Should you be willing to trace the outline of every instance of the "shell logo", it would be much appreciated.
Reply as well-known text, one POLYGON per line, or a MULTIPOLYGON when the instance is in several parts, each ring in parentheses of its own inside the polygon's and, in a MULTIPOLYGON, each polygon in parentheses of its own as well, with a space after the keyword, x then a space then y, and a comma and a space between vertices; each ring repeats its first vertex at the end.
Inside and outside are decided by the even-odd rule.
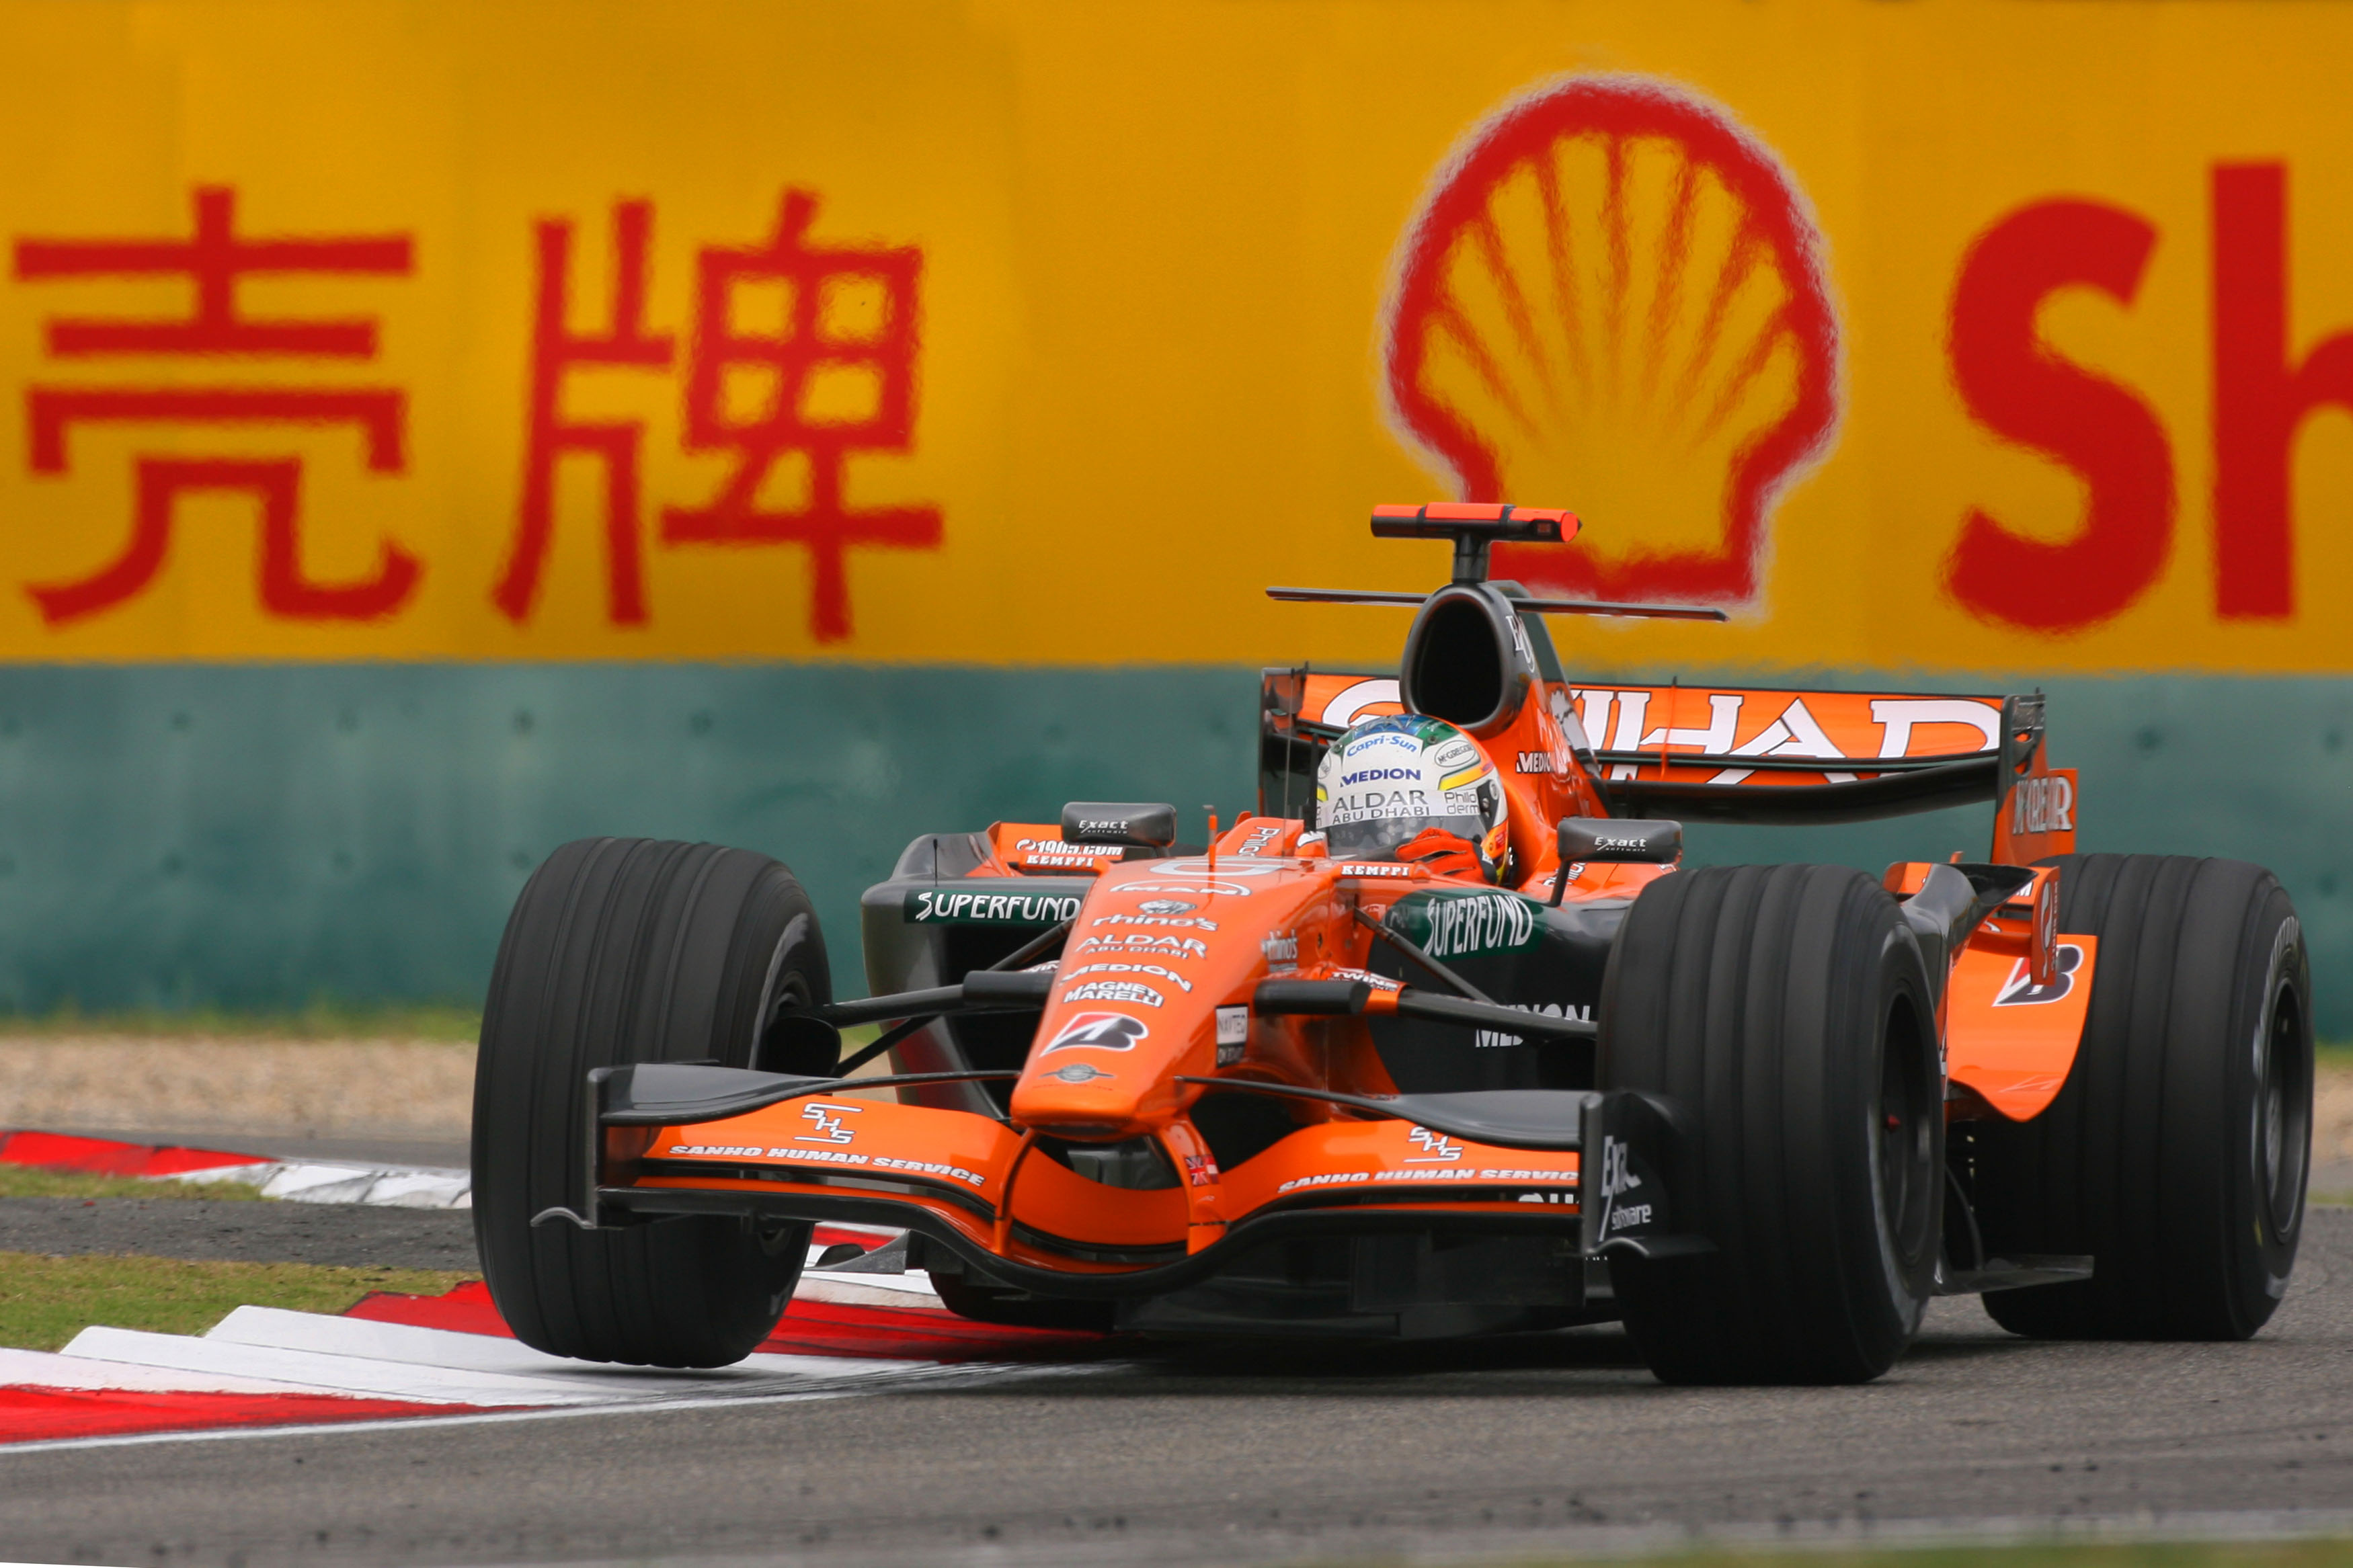
POLYGON ((1546 589, 1629 599, 1676 597, 1736 604, 1755 599, 1778 494, 1828 451, 1839 425, 1841 336, 1824 271, 1822 240, 1804 196, 1775 153, 1718 106, 1675 84, 1634 75, 1559 79, 1508 102, 1467 133, 1442 166, 1398 251, 1383 325, 1384 391, 1393 427, 1469 500, 1571 506, 1588 521, 1574 547, 1498 549, 1497 571, 1546 589))

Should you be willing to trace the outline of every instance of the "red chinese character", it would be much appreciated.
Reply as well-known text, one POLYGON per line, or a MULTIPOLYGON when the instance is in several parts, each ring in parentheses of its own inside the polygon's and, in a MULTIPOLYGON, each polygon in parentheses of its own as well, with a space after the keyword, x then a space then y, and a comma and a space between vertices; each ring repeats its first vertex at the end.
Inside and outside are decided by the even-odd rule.
POLYGON ((515 544, 491 597, 501 610, 519 624, 531 614, 553 532, 555 466, 566 454, 594 457, 604 464, 608 614, 615 625, 642 624, 646 618, 640 540, 640 455, 644 421, 568 421, 559 409, 565 376, 573 366, 630 366, 665 370, 673 363, 672 338, 647 332, 644 318, 651 213, 649 202, 617 203, 613 215, 615 276, 610 326, 600 334, 575 335, 567 326, 572 224, 547 220, 538 225, 538 275, 522 500, 515 544))
POLYGON ((813 566, 812 630, 820 642, 846 637, 851 629, 843 555, 850 544, 936 549, 942 537, 942 515, 934 506, 849 510, 842 497, 842 460, 852 452, 903 452, 911 449, 917 329, 915 291, 922 257, 915 247, 816 247, 806 240, 818 199, 807 191, 786 191, 775 239, 757 248, 705 248, 699 258, 696 333, 686 387, 686 445, 691 451, 733 450, 738 468, 707 507, 664 509, 664 541, 742 545, 795 542, 809 547, 813 566), (774 335, 741 332, 733 326, 735 290, 742 283, 780 281, 789 289, 782 329, 774 335), (796 451, 808 458, 808 497, 798 510, 762 510, 755 498, 777 459, 796 451), (725 399, 727 374, 740 366, 769 379, 765 407, 749 418, 732 418, 725 399), (859 284, 866 284, 871 321, 844 324, 827 317, 850 301, 859 284), (865 407, 843 413, 818 406, 822 378, 865 407))
MULTIPOLYGON (((704 248, 696 269, 694 349, 687 361, 686 451, 733 451, 737 463, 711 504, 661 510, 661 543, 668 545, 807 545, 815 571, 808 625, 822 643, 849 636, 849 590, 841 560, 850 544, 939 549, 939 508, 923 504, 855 510, 842 500, 842 461, 856 451, 909 451, 915 425, 915 289, 923 253, 914 247, 808 245, 818 199, 806 191, 786 191, 776 237, 765 246, 704 248), (787 301, 777 331, 744 331, 733 323, 745 284, 780 284, 787 301), (788 511, 760 506, 760 489, 788 455, 807 460, 807 502, 788 511), (730 390, 749 375, 763 394, 750 415, 730 409, 730 390)), ((555 466, 569 455, 596 458, 605 471, 605 612, 616 626, 642 626, 647 616, 642 538, 645 420, 578 421, 562 411, 566 379, 580 369, 671 369, 676 343, 644 320, 655 207, 638 200, 614 204, 612 307, 602 328, 572 332, 572 223, 553 217, 539 225, 539 284, 532 323, 532 389, 524 417, 522 489, 512 549, 490 598, 513 622, 530 621, 555 529, 555 466)))
MULTIPOLYGON (((851 628, 844 556, 850 545, 936 549, 943 534, 941 510, 929 506, 853 509, 844 500, 844 459, 852 453, 912 450, 920 249, 810 244, 807 237, 818 199, 807 191, 786 190, 775 238, 754 247, 707 247, 699 254, 695 331, 686 375, 684 446, 688 451, 733 453, 735 468, 708 505, 663 509, 664 544, 807 545, 813 560, 812 630, 820 642, 845 638, 851 628), (748 331, 735 326, 738 290, 748 285, 782 285, 787 303, 777 331, 748 331), (781 458, 807 459, 807 503, 793 509, 763 508, 757 498, 781 458), (748 415, 731 409, 729 393, 748 376, 759 384, 758 408, 748 415)), ((567 374, 589 366, 669 369, 674 343, 645 322, 651 205, 636 200, 614 207, 615 283, 608 325, 586 336, 568 327, 571 224, 542 222, 523 488, 514 546, 492 598, 517 623, 531 615, 552 538, 554 465, 565 455, 591 456, 604 465, 608 613, 614 624, 641 624, 647 617, 640 552, 643 420, 571 421, 560 410, 567 374)))
MULTIPOLYGON (((240 317, 235 290, 240 279, 262 275, 410 275, 414 265, 408 236, 310 238, 239 238, 235 232, 235 192, 227 187, 196 187, 195 237, 186 240, 17 240, 15 275, 24 280, 178 274, 195 285, 195 311, 186 320, 58 318, 47 325, 47 349, 59 359, 118 355, 280 356, 372 359, 379 345, 374 320, 286 321, 240 317)), ((142 456, 135 460, 138 499, 131 538, 120 556, 96 573, 73 583, 26 586, 47 624, 59 625, 121 605, 151 584, 167 552, 174 501, 184 490, 225 489, 254 495, 261 513, 260 600, 271 614, 299 619, 375 619, 394 612, 414 590, 422 570, 413 554, 386 542, 372 576, 343 584, 308 578, 300 563, 299 498, 301 458, 195 460, 142 456)), ((380 388, 34 386, 27 393, 31 469, 37 474, 69 471, 68 436, 77 423, 353 426, 363 435, 370 471, 404 472, 405 398, 398 390, 380 388)))

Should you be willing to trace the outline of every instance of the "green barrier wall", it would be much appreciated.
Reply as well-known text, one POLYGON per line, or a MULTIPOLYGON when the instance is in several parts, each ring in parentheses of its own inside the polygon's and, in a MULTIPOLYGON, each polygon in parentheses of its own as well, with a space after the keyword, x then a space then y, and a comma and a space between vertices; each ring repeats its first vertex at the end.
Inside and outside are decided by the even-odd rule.
MULTIPOLYGON (((837 941, 849 940, 856 898, 916 832, 1052 816, 1068 798, 1171 799, 1196 826, 1203 802, 1228 813, 1252 805, 1256 671, 1228 667, 1071 669, 681 664, 14 667, 0 671, 0 1008, 290 1007, 315 1000, 479 1002, 507 907, 533 864, 566 838, 605 833, 707 838, 778 854, 807 881, 837 941)), ((2352 1035, 2353 858, 2345 832, 2353 798, 2353 688, 2339 680, 2162 678, 2063 681, 2050 685, 2053 762, 2082 769, 2084 847, 2227 854, 2272 865, 2292 889, 2311 934, 2324 1032, 2352 1035)), ((1694 828, 1694 859, 1831 859, 1878 868, 1891 859, 1983 854, 1990 812, 1981 807, 1837 830, 1694 828)), ((1981 678, 1814 675, 1806 681, 2000 690, 1981 678)), ((854 952, 836 952, 845 990, 860 979, 854 952)))

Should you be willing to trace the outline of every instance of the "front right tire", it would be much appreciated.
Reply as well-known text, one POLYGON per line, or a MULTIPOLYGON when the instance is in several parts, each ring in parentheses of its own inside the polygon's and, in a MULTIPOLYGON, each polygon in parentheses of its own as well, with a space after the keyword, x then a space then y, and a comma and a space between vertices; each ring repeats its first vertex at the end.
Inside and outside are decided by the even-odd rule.
POLYGON ((589 1070, 628 1063, 700 1061, 745 1068, 759 1059, 778 1000, 817 1005, 831 1000, 825 949, 809 900, 786 867, 763 855, 705 844, 605 838, 563 845, 532 875, 512 912, 493 971, 478 1055, 472 1138, 474 1227, 486 1280, 500 1312, 522 1342, 558 1356, 676 1367, 712 1367, 740 1361, 774 1330, 803 1267, 810 1226, 693 1215, 586 1231, 565 1220, 531 1224, 545 1209, 579 1204, 589 1070))

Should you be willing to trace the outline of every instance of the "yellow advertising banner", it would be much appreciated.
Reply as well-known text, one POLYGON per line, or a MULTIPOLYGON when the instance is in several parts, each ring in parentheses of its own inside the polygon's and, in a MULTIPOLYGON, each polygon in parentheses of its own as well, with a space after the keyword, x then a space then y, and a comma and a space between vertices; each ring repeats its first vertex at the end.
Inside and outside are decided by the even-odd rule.
POLYGON ((1502 570, 1553 592, 1725 605, 1728 626, 1594 620, 1565 632, 1584 657, 1613 664, 2316 671, 2353 665, 2353 4, 1651 0, 1040 4, 332 0, 0 0, 0 367, 16 427, 0 448, 0 659, 765 658, 1066 664, 1393 658, 1397 612, 1270 605, 1265 584, 1423 588, 1443 574, 1445 546, 1371 541, 1372 505, 1456 498, 1571 508, 1585 522, 1573 544, 1499 552, 1502 570))

